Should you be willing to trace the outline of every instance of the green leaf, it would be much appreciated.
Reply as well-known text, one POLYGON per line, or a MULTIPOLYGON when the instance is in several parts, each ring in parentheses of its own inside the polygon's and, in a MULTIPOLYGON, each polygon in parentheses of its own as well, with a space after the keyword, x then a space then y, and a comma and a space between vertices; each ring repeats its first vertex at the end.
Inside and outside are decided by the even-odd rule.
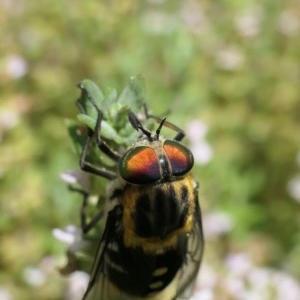
POLYGON ((105 97, 103 93, 99 87, 92 81, 88 79, 84 79, 79 83, 79 87, 82 91, 81 96, 78 101, 87 115, 89 115, 96 119, 97 117, 97 111, 94 106, 93 103, 105 114, 107 110, 107 104, 105 100, 105 97))
POLYGON ((145 80, 143 76, 139 74, 130 78, 130 82, 129 83, 122 92, 118 100, 119 104, 123 106, 129 108, 135 113, 140 113, 143 108, 143 104, 144 106, 146 100, 145 96, 146 92, 146 87, 145 80))
MULTIPOLYGON (((109 123, 104 120, 101 123, 101 137, 115 142, 117 144, 125 144, 128 140, 126 137, 124 138, 120 136, 117 132, 109 123)), ((77 118, 81 122, 89 127, 90 129, 95 130, 96 122, 96 120, 87 115, 83 114, 79 114, 77 118)))
POLYGON ((78 120, 89 127, 90 129, 95 130, 96 122, 96 120, 88 115, 84 114, 79 114, 77 117, 78 120))
POLYGON ((106 87, 105 94, 106 100, 105 100, 106 102, 109 106, 115 102, 117 98, 118 94, 116 89, 114 88, 112 88, 108 87, 107 89, 106 87))
POLYGON ((82 134, 81 128, 82 126, 79 122, 69 119, 65 119, 65 123, 68 131, 69 136, 72 142, 74 151, 79 156, 82 150, 82 146, 86 138, 86 136, 82 134))

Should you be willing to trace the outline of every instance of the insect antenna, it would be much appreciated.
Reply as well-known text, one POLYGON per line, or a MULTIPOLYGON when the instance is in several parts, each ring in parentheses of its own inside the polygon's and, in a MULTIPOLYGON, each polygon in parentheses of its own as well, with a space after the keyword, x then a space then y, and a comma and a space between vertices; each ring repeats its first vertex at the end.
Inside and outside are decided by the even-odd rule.
POLYGON ((145 134, 149 141, 153 141, 153 137, 151 136, 151 132, 144 128, 141 123, 138 119, 136 115, 132 112, 131 111, 128 113, 128 117, 131 124, 137 131, 140 130, 145 134))
POLYGON ((159 138, 160 132, 162 128, 162 125, 163 127, 165 120, 166 122, 166 118, 164 118, 160 123, 159 127, 157 128, 154 138, 156 140, 160 139, 159 138))

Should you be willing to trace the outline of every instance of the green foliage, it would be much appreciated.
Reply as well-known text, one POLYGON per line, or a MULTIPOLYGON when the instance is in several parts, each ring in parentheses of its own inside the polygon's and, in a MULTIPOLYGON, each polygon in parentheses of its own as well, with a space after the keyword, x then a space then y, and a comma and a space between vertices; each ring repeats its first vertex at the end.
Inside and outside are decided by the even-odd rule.
POLYGON ((134 136, 132 131, 132 127, 128 121, 127 117, 129 110, 139 113, 144 110, 145 98, 143 86, 143 78, 139 76, 132 77, 128 86, 124 89, 119 98, 118 99, 116 90, 109 90, 107 96, 105 96, 98 86, 90 80, 86 79, 82 81, 79 85, 82 91, 81 97, 79 98, 78 103, 83 109, 82 113, 78 115, 78 120, 94 131, 96 126, 96 122, 98 114, 90 99, 94 102, 103 115, 103 119, 101 123, 101 134, 104 139, 112 141, 119 145, 127 146, 134 141, 134 136))

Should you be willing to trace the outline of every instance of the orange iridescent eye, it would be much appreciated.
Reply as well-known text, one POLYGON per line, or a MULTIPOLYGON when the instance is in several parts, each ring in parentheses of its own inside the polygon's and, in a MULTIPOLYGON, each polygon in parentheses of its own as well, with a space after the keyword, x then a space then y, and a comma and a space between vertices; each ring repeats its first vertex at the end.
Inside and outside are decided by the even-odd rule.
POLYGON ((160 178, 160 171, 159 164, 156 153, 151 147, 145 146, 140 146, 132 148, 128 151, 120 158, 119 163, 119 173, 122 178, 126 181, 135 184, 146 184, 154 182, 160 178))
POLYGON ((163 147, 166 154, 169 160, 171 166, 172 174, 176 176, 184 175, 185 174, 189 171, 190 171, 193 166, 194 161, 193 156, 191 152, 188 148, 184 146, 180 143, 174 140, 166 140, 164 143, 163 147))

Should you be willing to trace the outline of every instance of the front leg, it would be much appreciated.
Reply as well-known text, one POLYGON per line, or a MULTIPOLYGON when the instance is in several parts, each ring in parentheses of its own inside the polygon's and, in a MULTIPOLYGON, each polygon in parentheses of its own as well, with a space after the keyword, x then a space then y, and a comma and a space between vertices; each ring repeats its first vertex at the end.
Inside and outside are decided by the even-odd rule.
POLYGON ((103 114, 101 110, 99 109, 91 98, 89 98, 91 102, 94 106, 97 111, 97 115, 98 114, 95 128, 96 140, 98 147, 101 151, 113 160, 117 162, 119 160, 120 156, 119 154, 109 147, 105 141, 101 138, 101 123, 103 119, 103 114))
POLYGON ((117 178, 117 174, 104 168, 101 168, 92 164, 86 160, 87 155, 94 132, 90 129, 89 130, 88 135, 84 145, 83 148, 80 158, 80 166, 81 170, 103 177, 110 180, 117 178))

